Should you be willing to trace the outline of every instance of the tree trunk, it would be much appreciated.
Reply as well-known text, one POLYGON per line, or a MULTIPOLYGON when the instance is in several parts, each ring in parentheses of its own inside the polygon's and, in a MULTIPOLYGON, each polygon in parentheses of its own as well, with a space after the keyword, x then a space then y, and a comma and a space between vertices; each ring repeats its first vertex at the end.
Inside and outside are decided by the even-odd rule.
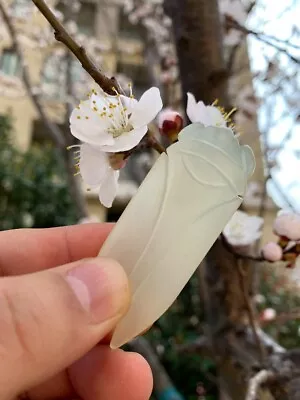
POLYGON ((201 100, 207 103, 212 103, 217 97, 224 106, 228 105, 225 74, 226 72, 225 63, 223 55, 222 30, 217 0, 165 0, 165 7, 166 11, 173 21, 173 26, 179 64, 183 93, 190 92, 194 94, 197 100, 201 100))

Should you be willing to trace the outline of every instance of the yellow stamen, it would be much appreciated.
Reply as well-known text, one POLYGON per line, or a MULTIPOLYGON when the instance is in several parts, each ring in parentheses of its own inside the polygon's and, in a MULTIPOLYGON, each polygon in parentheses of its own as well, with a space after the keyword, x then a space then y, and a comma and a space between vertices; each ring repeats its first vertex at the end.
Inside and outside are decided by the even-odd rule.
POLYGON ((236 111, 237 111, 237 108, 233 108, 230 112, 224 115, 225 119, 225 120, 229 121, 229 117, 236 111))

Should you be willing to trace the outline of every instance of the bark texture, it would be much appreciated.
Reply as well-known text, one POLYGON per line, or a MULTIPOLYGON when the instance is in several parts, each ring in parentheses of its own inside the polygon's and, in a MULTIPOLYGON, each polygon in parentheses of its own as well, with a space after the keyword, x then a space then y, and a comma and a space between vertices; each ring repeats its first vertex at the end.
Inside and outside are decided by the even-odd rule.
POLYGON ((183 93, 192 92, 195 96, 197 100, 201 100, 207 103, 212 103, 217 97, 224 106, 228 105, 225 74, 226 75, 225 63, 222 50, 222 29, 217 1, 213 0, 165 0, 165 10, 172 20, 175 40, 177 49, 183 93))

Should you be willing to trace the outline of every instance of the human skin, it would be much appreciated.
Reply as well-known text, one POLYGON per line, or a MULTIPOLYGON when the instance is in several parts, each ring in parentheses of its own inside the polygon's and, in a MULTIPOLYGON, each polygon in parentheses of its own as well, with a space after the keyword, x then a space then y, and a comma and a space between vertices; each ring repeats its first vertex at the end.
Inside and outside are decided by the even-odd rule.
POLYGON ((46 229, 24 229, 0 232, 0 400, 9 400, 24 396, 32 400, 72 399, 93 400, 149 400, 152 388, 152 375, 147 363, 139 354, 110 349, 107 338, 118 321, 127 309, 130 302, 130 294, 126 276, 121 266, 112 260, 97 258, 99 250, 112 228, 112 224, 87 224, 75 226, 46 229))

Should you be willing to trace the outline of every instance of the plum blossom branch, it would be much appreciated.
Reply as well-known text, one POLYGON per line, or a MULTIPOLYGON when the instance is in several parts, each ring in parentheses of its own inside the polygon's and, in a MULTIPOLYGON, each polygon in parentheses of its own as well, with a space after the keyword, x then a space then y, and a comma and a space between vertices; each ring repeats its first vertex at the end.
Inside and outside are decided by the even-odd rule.
MULTIPOLYGON (((123 92, 115 78, 109 78, 103 74, 99 68, 94 63, 86 51, 84 47, 79 45, 71 36, 50 9, 44 0, 32 0, 35 5, 44 16, 53 28, 56 40, 64 44, 76 57, 80 62, 82 66, 93 79, 103 90, 105 92, 111 95, 116 95, 116 93, 123 93, 123 92)), ((160 153, 166 152, 164 148, 148 130, 147 137, 150 146, 160 153)))
POLYGON ((54 29, 54 33, 56 40, 64 44, 76 57, 80 62, 82 66, 86 71, 94 80, 105 92, 109 94, 114 95, 116 90, 121 93, 121 90, 115 78, 110 78, 106 77, 94 63, 90 57, 87 53, 84 47, 79 45, 70 35, 51 10, 44 0, 32 0, 33 2, 54 29))

